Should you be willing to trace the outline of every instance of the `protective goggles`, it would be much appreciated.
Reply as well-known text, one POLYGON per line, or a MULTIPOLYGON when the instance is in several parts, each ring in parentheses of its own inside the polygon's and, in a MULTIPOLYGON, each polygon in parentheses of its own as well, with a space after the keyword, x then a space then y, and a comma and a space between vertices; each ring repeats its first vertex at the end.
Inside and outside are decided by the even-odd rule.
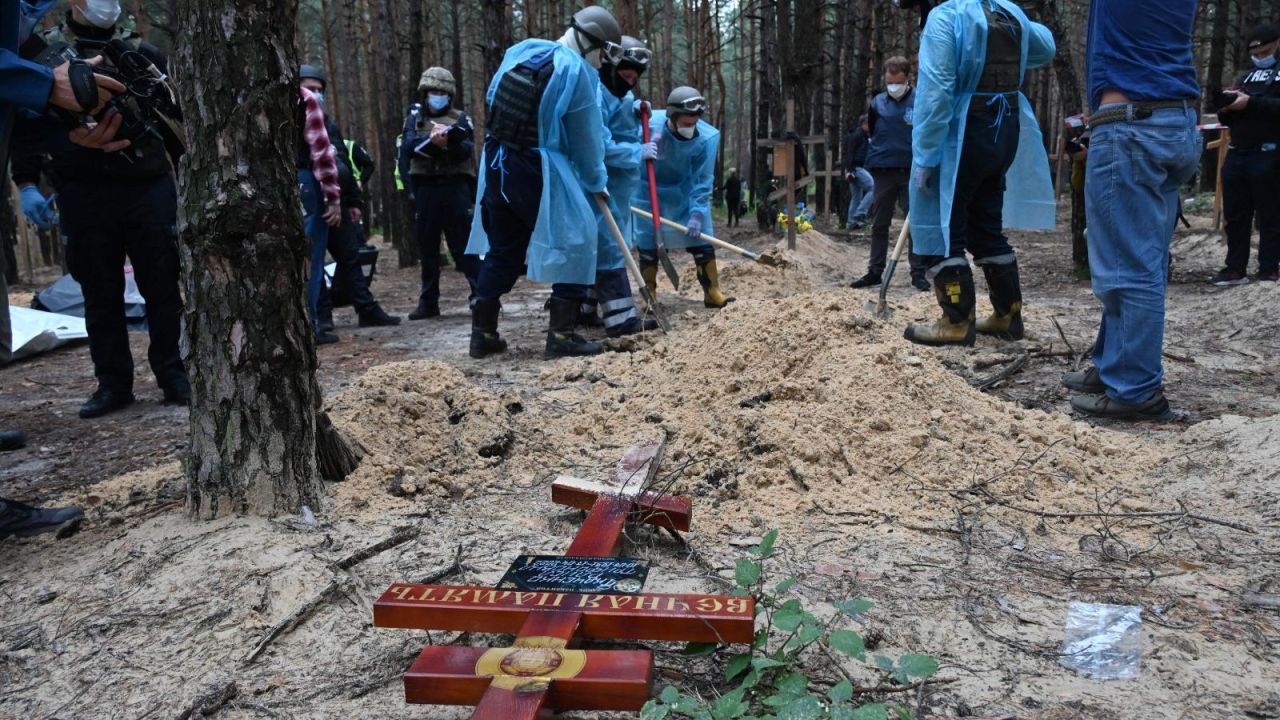
POLYGON ((603 40, 583 28, 574 21, 571 21, 570 27, 588 39, 594 49, 600 50, 602 61, 611 64, 615 64, 623 57, 624 51, 621 45, 610 41, 603 40))
POLYGON ((647 68, 652 58, 652 54, 647 48, 637 47, 634 47, 623 50, 619 62, 626 63, 636 66, 640 69, 647 68))
POLYGON ((702 96, 695 96, 677 103, 668 103, 668 112, 678 112, 701 115, 707 110, 707 101, 702 96))

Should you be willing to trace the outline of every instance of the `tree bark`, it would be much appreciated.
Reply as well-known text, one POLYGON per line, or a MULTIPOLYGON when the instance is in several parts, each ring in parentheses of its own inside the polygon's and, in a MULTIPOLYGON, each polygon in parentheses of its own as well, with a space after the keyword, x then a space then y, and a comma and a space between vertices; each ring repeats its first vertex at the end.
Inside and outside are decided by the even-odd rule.
POLYGON ((192 375, 191 440, 186 472, 189 510, 200 519, 240 513, 275 515, 299 512, 300 506, 319 507, 322 492, 317 460, 315 354, 304 301, 308 244, 302 229, 294 164, 300 130, 295 121, 297 59, 294 34, 297 0, 179 0, 177 23, 182 43, 176 57, 176 76, 187 126, 189 147, 180 176, 183 210, 180 228, 192 375))

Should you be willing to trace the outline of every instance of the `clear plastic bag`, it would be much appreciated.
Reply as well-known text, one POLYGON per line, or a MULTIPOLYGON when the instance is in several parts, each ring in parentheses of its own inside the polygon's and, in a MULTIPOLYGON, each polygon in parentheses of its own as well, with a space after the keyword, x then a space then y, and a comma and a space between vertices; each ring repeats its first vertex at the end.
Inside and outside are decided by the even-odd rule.
POLYGON ((1141 607, 1073 602, 1069 605, 1061 662, 1067 668, 1096 679, 1108 680, 1133 678, 1139 675, 1143 643, 1141 607))

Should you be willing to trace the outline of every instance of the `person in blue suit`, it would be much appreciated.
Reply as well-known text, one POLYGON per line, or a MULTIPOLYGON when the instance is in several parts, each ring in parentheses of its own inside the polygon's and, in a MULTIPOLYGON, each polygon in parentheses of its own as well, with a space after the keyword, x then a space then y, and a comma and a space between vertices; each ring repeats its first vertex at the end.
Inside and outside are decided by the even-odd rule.
MULTIPOLYGON (((606 163, 611 212, 630 248, 635 218, 628 205, 641 181, 646 161, 657 157, 656 142, 644 143, 636 102, 632 90, 649 64, 650 52, 639 39, 623 35, 621 57, 615 62, 605 58, 600 70, 601 85, 600 108, 606 131, 606 163)), ((602 323, 608 336, 614 337, 658 329, 657 321, 651 317, 642 317, 633 297, 623 254, 606 219, 597 211, 598 233, 596 282, 593 295, 582 306, 584 324, 602 323)))
POLYGON ((930 11, 926 3, 898 0, 901 7, 921 5, 927 17, 921 40, 913 138, 913 181, 910 194, 910 218, 914 249, 922 258, 943 314, 937 322, 910 324, 904 337, 923 345, 973 345, 976 332, 1017 340, 1023 337, 1022 298, 1016 257, 1003 228, 1052 229, 1056 219, 1048 160, 1032 106, 1020 89, 1027 70, 1049 63, 1057 50, 1049 28, 1031 21, 1017 4, 1008 0, 948 0, 930 11), (985 272, 993 315, 976 321, 974 284, 966 250, 985 272))
POLYGON ((620 56, 621 29, 611 13, 600 6, 590 6, 576 12, 570 26, 558 42, 531 38, 509 48, 487 91, 488 120, 472 226, 466 254, 481 256, 472 310, 471 357, 482 358, 507 349, 497 330, 501 296, 509 292, 522 272, 531 280, 553 284, 546 347, 547 357, 598 354, 602 344, 586 340, 576 333, 580 305, 597 279, 597 222, 588 193, 606 197, 605 130, 600 116, 598 71, 602 55, 620 56))
MULTIPOLYGON (((704 290, 704 306, 720 309, 733 300, 721 291, 714 248, 700 238, 700 234, 712 235, 711 201, 720 132, 703 118, 708 103, 697 89, 683 85, 672 90, 668 97, 666 110, 655 111, 650 119, 651 137, 657 142, 656 179, 661 215, 686 225, 685 234, 663 226, 663 242, 667 248, 687 248, 695 261, 698 279, 704 290)), ((655 297, 658 260, 653 226, 649 223, 637 223, 634 229, 640 257, 640 268, 651 297, 655 297)), ((631 202, 637 207, 652 213, 648 179, 645 175, 631 202)))

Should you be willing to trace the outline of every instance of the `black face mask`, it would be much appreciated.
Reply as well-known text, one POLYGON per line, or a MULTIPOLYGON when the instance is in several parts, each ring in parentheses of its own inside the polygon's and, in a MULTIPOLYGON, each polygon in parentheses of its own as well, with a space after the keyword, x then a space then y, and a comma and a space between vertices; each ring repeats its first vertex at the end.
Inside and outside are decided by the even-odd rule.
POLYGON ((602 83, 611 94, 618 98, 622 98, 635 87, 621 77, 618 72, 618 65, 602 64, 598 71, 602 83))

